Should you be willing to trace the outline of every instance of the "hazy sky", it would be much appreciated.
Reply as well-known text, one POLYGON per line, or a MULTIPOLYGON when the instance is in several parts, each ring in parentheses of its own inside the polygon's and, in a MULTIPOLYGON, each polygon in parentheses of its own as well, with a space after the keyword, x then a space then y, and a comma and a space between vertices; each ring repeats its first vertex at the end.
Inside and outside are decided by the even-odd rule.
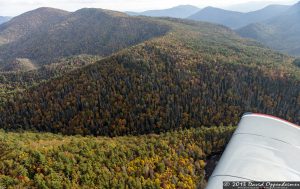
MULTIPOLYGON (((234 6, 232 5, 247 3, 250 1, 248 0, 0 0, 0 16, 14 16, 33 9, 40 7, 53 7, 71 11, 86 7, 93 7, 109 9, 113 10, 126 11, 140 11, 154 9, 161 9, 168 8, 179 5, 186 4, 194 5, 199 7, 212 6, 224 8, 228 8, 237 9, 238 7, 247 8, 248 4, 241 6, 234 6)), ((297 1, 295 0, 272 0, 268 1, 254 0, 249 0, 254 2, 253 7, 248 10, 259 8, 268 4, 291 4, 297 1)))

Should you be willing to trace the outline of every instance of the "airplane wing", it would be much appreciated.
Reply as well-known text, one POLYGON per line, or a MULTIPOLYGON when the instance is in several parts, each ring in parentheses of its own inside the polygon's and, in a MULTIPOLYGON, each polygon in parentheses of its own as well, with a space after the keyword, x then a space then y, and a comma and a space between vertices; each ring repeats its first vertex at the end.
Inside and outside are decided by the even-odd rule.
POLYGON ((247 113, 242 118, 237 129, 233 135, 213 173, 210 178, 206 189, 223 189, 223 181, 300 181, 300 127, 287 121, 268 115, 251 113, 247 113))

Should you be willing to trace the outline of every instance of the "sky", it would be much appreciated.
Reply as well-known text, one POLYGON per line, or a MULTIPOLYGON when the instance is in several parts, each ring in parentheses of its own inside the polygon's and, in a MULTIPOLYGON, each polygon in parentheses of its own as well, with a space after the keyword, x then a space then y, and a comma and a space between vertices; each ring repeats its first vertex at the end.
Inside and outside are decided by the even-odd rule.
POLYGON ((249 11, 258 9, 263 7, 269 4, 293 4, 298 0, 272 0, 268 1, 254 0, 250 0, 252 5, 253 6, 249 6, 249 0, 0 0, 0 16, 15 16, 28 11, 41 7, 50 7, 62 9, 70 11, 74 11, 83 8, 101 8, 113 10, 124 11, 140 11, 158 9, 163 9, 173 7, 179 5, 185 5, 187 4, 194 5, 201 8, 208 6, 212 6, 216 7, 229 9, 234 10, 249 11))

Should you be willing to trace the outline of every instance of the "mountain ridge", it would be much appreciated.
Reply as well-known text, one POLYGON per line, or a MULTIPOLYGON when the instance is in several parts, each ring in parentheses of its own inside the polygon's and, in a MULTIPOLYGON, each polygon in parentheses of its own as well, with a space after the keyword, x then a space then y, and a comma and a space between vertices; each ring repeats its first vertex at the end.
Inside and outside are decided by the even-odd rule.
POLYGON ((207 7, 201 10, 188 18, 189 19, 199 21, 205 21, 224 25, 233 29, 235 29, 240 28, 249 24, 258 22, 269 19, 270 18, 275 17, 286 11, 289 7, 290 6, 278 5, 271 5, 259 10, 246 13, 244 13, 235 11, 231 11, 213 7, 207 7))
POLYGON ((237 31, 241 36, 254 39, 259 41, 267 46, 279 51, 287 53, 291 55, 298 56, 300 55, 300 48, 299 44, 300 40, 299 34, 300 30, 300 25, 298 21, 300 18, 299 14, 300 12, 300 2, 299 2, 287 10, 287 11, 280 15, 260 23, 248 25, 244 27, 237 30, 237 31))

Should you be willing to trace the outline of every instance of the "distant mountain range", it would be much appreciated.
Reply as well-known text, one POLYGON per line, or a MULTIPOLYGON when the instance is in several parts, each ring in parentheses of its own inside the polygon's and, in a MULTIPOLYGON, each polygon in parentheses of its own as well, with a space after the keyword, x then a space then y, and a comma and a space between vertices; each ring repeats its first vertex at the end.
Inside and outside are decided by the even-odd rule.
POLYGON ((271 5, 259 10, 247 13, 236 12, 234 11, 230 11, 218 8, 210 7, 205 8, 201 10, 193 15, 187 18, 190 19, 198 21, 204 21, 224 25, 233 29, 236 29, 247 25, 251 23, 254 23, 263 21, 279 15, 284 12, 289 8, 289 6, 281 5, 271 5))
POLYGON ((250 12, 245 13, 241 12, 227 10, 219 8, 212 7, 208 7, 201 9, 197 7, 190 5, 182 5, 171 8, 160 10, 152 10, 141 12, 125 12, 132 16, 138 16, 138 15, 154 17, 166 17, 181 18, 199 21, 212 22, 210 23, 220 24, 231 28, 232 29, 237 29, 249 25, 249 24, 261 22, 278 16, 288 10, 291 7, 287 5, 270 5, 258 10, 250 12))
POLYGON ((300 6, 300 2, 292 6, 286 5, 270 5, 262 9, 255 11, 245 13, 241 12, 231 11, 213 7, 208 7, 201 9, 191 6, 180 6, 168 9, 157 11, 148 11, 138 14, 148 16, 165 16, 183 18, 198 21, 203 21, 223 25, 235 30, 243 37, 251 38, 260 41, 265 45, 279 51, 287 53, 291 55, 300 56, 300 6), (183 12, 181 10, 185 10, 184 14, 178 15, 183 12), (188 13, 192 14, 187 17, 188 13), (190 13, 197 11, 193 14, 190 13))
POLYGON ((181 5, 172 8, 160 10, 152 10, 141 12, 127 12, 127 14, 134 16, 141 15, 145 16, 158 17, 165 17, 182 18, 186 18, 197 12, 202 9, 191 5, 181 5))
POLYGON ((288 53, 292 55, 300 56, 300 2, 290 8, 282 14, 276 17, 272 18, 260 23, 251 24, 242 28, 237 30, 240 35, 244 37, 255 39, 272 48, 280 51, 288 53))
POLYGON ((11 18, 12 17, 8 17, 0 16, 0 24, 2 24, 10 20, 11 18))

